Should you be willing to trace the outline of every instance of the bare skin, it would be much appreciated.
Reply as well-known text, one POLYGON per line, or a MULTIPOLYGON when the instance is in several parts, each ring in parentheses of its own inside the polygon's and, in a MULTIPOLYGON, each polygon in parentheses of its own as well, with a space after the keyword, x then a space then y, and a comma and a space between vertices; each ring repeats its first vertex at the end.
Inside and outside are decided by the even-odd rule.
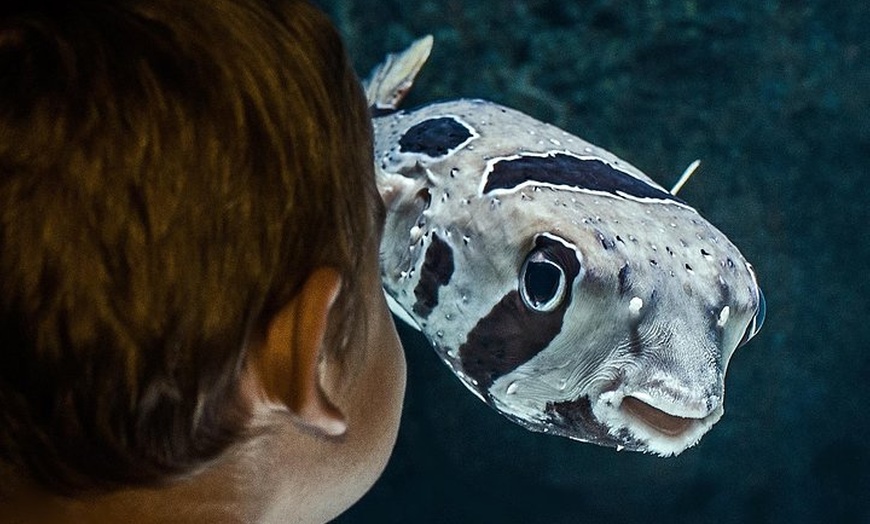
POLYGON ((321 347, 329 324, 329 311, 341 281, 336 271, 321 267, 311 274, 303 290, 275 316, 263 341, 249 353, 260 356, 247 364, 240 386, 253 406, 254 415, 249 427, 257 435, 240 441, 204 470, 162 488, 128 489, 90 498, 68 499, 44 494, 23 485, 12 492, 14 503, 0 503, 0 522, 123 522, 127 524, 163 522, 325 522, 343 512, 368 490, 383 470, 396 439, 405 384, 405 361, 395 329, 384 299, 374 255, 359 282, 365 288, 367 329, 355 325, 349 337, 351 347, 343 368, 321 347))

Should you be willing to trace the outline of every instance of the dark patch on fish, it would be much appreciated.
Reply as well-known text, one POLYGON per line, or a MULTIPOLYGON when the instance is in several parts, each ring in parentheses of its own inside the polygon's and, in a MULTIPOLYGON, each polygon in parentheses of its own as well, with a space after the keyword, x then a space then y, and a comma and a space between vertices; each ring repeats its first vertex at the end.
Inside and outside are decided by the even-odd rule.
POLYGON ((546 412, 549 416, 549 421, 556 433, 564 433, 570 435, 581 433, 588 435, 598 444, 615 446, 624 442, 609 433, 608 427, 597 420, 592 411, 591 403, 588 397, 584 395, 574 401, 551 402, 547 403, 546 412), (582 428, 583 432, 577 432, 578 428, 582 428))
POLYGON ((413 312, 424 318, 428 317, 438 304, 438 295, 440 287, 449 283, 454 271, 453 251, 451 247, 434 233, 432 233, 432 240, 426 251, 424 261, 422 265, 420 278, 414 289, 416 301, 413 307, 413 312))
POLYGON ((456 148, 472 136, 468 129, 462 124, 452 117, 439 117, 425 120, 409 128, 403 136, 399 139, 400 151, 406 153, 421 153, 433 158, 444 156, 456 148))
POLYGON ((620 193, 640 198, 650 198, 673 201, 683 203, 683 201, 669 193, 653 186, 622 171, 615 169, 608 164, 598 159, 583 159, 563 153, 557 153, 546 157, 528 155, 496 162, 488 176, 483 192, 487 193, 498 189, 511 189, 525 182, 539 182, 568 187, 609 193, 619 196, 620 193))
POLYGON ((630 268, 628 264, 624 264, 621 268, 618 273, 618 290, 620 295, 624 295, 629 288, 629 281, 631 272, 630 268))
POLYGON ((549 345, 562 329, 564 316, 571 301, 574 282, 581 268, 575 252, 560 242, 543 236, 536 239, 536 248, 550 251, 549 259, 557 261, 565 271, 567 289, 565 298, 559 306, 550 312, 540 312, 528 309, 517 290, 512 290, 499 301, 486 316, 481 319, 469 333, 465 342, 460 346, 459 351, 463 371, 476 381, 481 392, 485 393, 496 379, 508 373, 528 361, 549 345))
POLYGON ((633 324, 630 329, 629 346, 629 352, 632 354, 638 355, 642 353, 644 348, 638 329, 638 324, 633 324))

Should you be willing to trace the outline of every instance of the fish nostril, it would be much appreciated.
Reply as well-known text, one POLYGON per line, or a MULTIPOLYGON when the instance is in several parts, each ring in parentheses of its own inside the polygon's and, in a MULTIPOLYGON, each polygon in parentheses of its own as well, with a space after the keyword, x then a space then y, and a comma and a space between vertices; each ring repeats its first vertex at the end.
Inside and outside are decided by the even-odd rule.
POLYGON ((660 432, 669 436, 678 436, 684 433, 699 419, 683 417, 672 415, 650 405, 632 396, 625 396, 622 401, 620 407, 624 411, 660 432))
POLYGON ((421 212, 429 208, 431 204, 431 193, 429 189, 424 187, 418 191, 415 197, 415 203, 421 208, 421 212))

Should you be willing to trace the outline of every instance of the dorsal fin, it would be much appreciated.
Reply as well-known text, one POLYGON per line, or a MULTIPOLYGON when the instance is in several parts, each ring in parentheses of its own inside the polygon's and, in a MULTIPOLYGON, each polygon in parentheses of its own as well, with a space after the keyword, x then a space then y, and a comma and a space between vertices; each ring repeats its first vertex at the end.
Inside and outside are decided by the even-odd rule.
POLYGON ((375 67, 365 83, 366 96, 373 115, 394 112, 411 87, 416 76, 428 58, 433 44, 433 38, 430 34, 413 42, 408 48, 401 52, 389 54, 382 63, 375 67))

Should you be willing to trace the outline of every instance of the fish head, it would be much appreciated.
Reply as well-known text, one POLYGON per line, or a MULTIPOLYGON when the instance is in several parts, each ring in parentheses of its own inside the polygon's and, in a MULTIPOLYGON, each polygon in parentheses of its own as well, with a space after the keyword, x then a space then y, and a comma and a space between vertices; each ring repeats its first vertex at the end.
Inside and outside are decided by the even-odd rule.
POLYGON ((756 333, 764 317, 763 298, 753 270, 733 244, 693 208, 611 153, 516 111, 483 101, 454 101, 375 120, 378 184, 389 213, 381 253, 383 284, 396 314, 422 331, 444 361, 470 390, 500 413, 529 429, 609 446, 666 455, 677 454, 696 443, 723 414, 724 377, 733 352, 756 333))

